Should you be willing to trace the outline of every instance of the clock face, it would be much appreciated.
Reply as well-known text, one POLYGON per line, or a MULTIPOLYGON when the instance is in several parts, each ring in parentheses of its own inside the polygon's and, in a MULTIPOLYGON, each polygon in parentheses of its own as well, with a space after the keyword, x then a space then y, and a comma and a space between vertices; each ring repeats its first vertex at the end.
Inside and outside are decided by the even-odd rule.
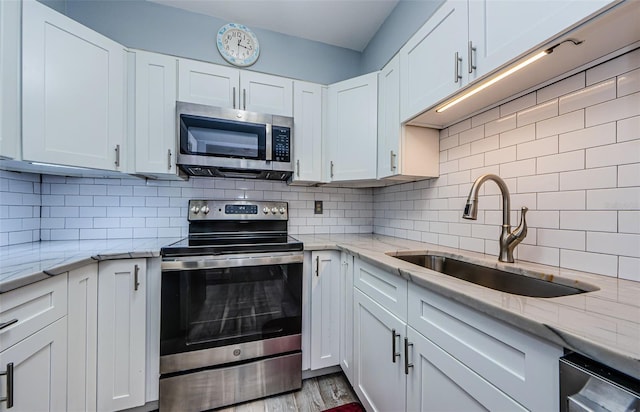
POLYGON ((253 64, 257 60, 260 51, 258 39, 252 31, 244 25, 233 23, 229 23, 224 26, 218 31, 217 40, 217 47, 223 58, 233 65, 240 66, 248 66, 253 64))

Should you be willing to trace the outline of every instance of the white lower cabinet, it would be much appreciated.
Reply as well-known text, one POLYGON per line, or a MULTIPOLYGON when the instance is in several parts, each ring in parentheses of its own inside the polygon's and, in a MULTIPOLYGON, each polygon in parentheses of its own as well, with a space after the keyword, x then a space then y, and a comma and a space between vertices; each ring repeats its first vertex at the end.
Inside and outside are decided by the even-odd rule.
POLYGON ((146 329, 146 259, 141 259, 103 261, 99 263, 98 286, 98 314, 97 393, 97 410, 120 410, 143 405, 145 400, 146 343, 145 339, 146 329))
POLYGON ((353 260, 353 256, 343 251, 340 257, 341 264, 340 283, 340 353, 340 366, 350 383, 354 386, 353 347, 354 342, 353 313, 353 260))
POLYGON ((13 369, 13 374, 0 376, 0 398, 10 397, 12 405, 9 405, 9 398, 0 402, 0 411, 57 411, 66 410, 67 384, 67 275, 63 274, 2 294, 0 298, 0 371, 4 373, 13 369), (12 386, 12 394, 8 393, 8 388, 12 386))
POLYGON ((387 310, 356 288, 354 292, 354 382, 353 387, 358 397, 368 411, 406 411, 406 380, 402 364, 403 357, 400 352, 402 338, 405 336, 406 324, 387 310))
POLYGON ((311 326, 310 357, 310 367, 313 370, 339 365, 340 341, 340 252, 334 251, 318 251, 312 253, 311 293, 311 305, 310 322, 311 326))
POLYGON ((97 405, 96 401, 97 391, 96 377, 97 373, 97 361, 98 317, 97 311, 98 293, 98 263, 68 272, 68 343, 67 354, 68 358, 67 393, 67 411, 95 411, 97 405))

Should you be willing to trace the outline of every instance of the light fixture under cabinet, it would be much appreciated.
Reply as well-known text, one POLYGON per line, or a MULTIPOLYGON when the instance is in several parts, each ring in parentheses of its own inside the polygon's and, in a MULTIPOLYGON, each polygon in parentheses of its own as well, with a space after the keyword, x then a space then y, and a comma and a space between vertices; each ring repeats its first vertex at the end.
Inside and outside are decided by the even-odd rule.
POLYGON ((446 103, 435 111, 440 113, 481 91, 493 85, 503 79, 531 64, 545 56, 553 52, 555 48, 566 42, 570 42, 577 46, 583 42, 572 39, 567 39, 545 50, 535 54, 518 64, 510 68, 483 82, 477 86, 472 88, 461 95, 446 103))

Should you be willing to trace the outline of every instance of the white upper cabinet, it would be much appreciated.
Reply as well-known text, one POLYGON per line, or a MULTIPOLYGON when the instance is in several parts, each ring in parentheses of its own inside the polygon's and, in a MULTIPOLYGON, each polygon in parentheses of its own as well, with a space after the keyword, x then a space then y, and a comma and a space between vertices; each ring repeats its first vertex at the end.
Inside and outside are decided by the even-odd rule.
POLYGON ((178 59, 178 100, 186 102, 226 108, 239 108, 238 93, 240 72, 236 69, 188 59, 178 59))
POLYGON ((125 147, 125 52, 123 46, 97 33, 36 1, 25 1, 23 5, 22 92, 22 151, 24 160, 109 170, 126 171, 125 157, 123 151, 125 147))
POLYGON ((535 0, 513 1, 475 0, 469 2, 469 45, 467 61, 464 68, 470 75, 471 80, 481 76, 524 53, 595 12, 612 1, 608 0, 574 1, 556 0, 542 2, 535 0))
POLYGON ((135 121, 135 173, 157 175, 176 174, 176 109, 177 87, 177 62, 175 57, 141 51, 136 51, 131 56, 135 61, 135 113, 131 121, 135 121))
POLYGON ((408 120, 434 104, 441 99, 460 90, 464 83, 462 53, 466 51, 468 38, 467 1, 452 0, 444 3, 425 24, 403 47, 400 51, 401 83, 400 106, 400 116, 402 121, 408 120))
POLYGON ((20 35, 20 18, 21 2, 17 0, 0 1, 0 157, 15 159, 20 159, 20 136, 21 132, 20 117, 20 35))
POLYGON ((343 181, 375 179, 377 166, 377 98, 378 88, 377 73, 368 74, 333 84, 328 87, 328 96, 327 131, 324 136, 328 149, 328 158, 325 162, 331 181, 343 181))
POLYGON ((399 58, 397 54, 381 71, 378 76, 378 152, 377 175, 378 179, 403 180, 414 180, 429 177, 437 177, 439 173, 439 131, 432 129, 409 126, 402 126, 400 122, 400 93, 399 58))
POLYGON ((255 112, 279 115, 291 117, 293 113, 293 80, 285 78, 252 72, 186 59, 178 59, 178 100, 181 101, 219 107, 239 109, 255 112))
POLYGON ((293 89, 294 93, 293 101, 294 133, 293 155, 295 167, 292 182, 321 182, 322 173, 322 85, 299 81, 294 81, 293 89))

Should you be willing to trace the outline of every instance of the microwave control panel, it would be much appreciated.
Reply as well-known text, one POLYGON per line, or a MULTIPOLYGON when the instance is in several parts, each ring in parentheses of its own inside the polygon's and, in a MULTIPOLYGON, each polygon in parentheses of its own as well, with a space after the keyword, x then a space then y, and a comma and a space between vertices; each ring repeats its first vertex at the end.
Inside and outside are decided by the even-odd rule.
POLYGON ((272 157, 274 161, 279 162, 290 162, 291 138, 291 129, 287 127, 273 126, 272 129, 273 153, 272 157))

